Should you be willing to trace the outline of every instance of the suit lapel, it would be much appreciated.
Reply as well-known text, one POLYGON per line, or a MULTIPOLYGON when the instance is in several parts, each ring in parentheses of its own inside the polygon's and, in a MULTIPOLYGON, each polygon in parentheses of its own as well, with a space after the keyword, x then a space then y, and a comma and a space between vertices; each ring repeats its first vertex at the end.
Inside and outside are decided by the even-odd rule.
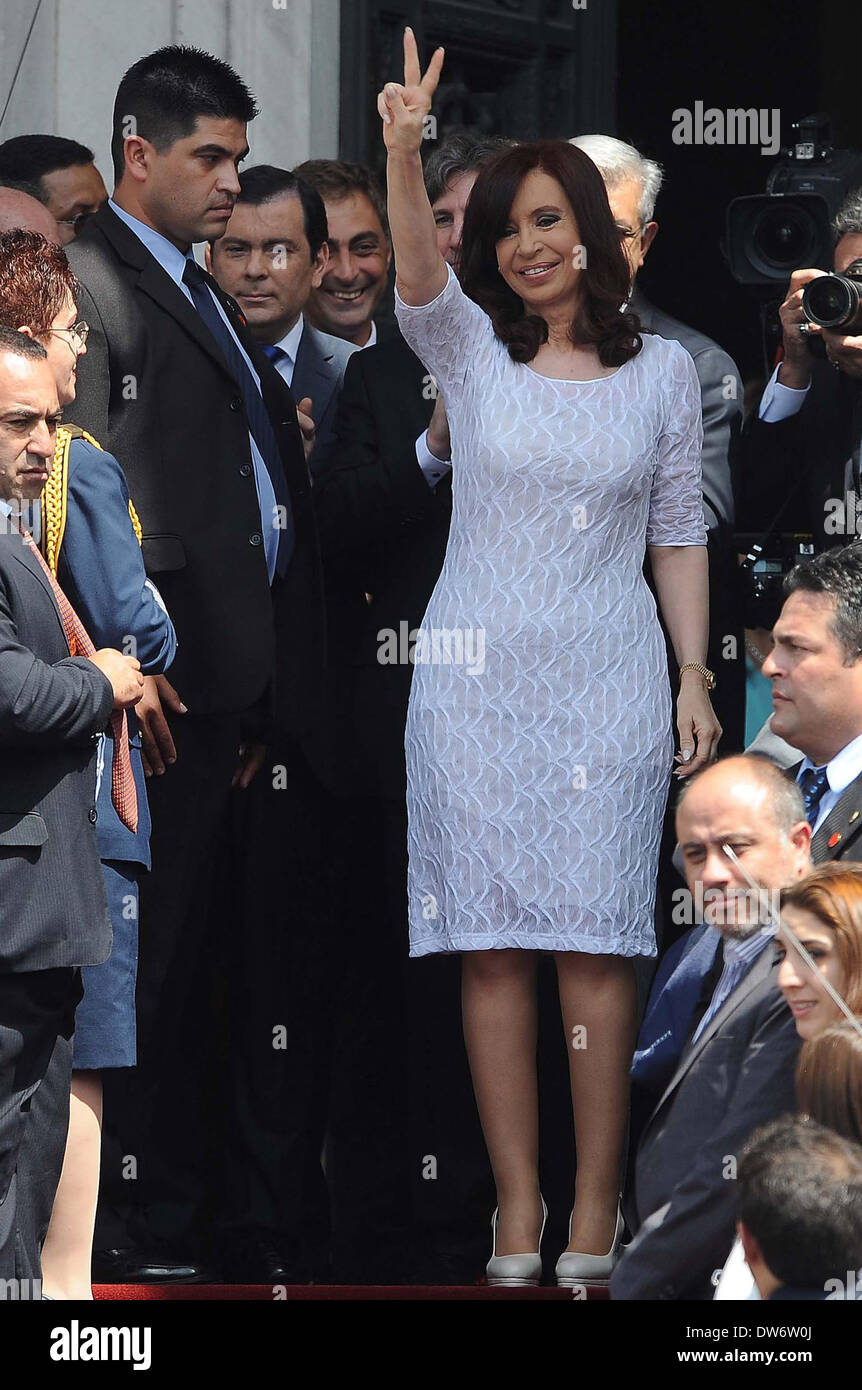
POLYGON ((659 1111, 671 1094, 679 1085, 715 1034, 740 1007, 754 990, 767 978, 773 967, 774 951, 768 942, 750 969, 705 1028, 695 1043, 685 1047, 675 1072, 654 1109, 653 1116, 659 1111))
POLYGON ((860 774, 843 792, 814 835, 811 845, 812 860, 818 863, 844 854, 848 845, 859 833, 862 828, 862 774, 860 774))
POLYGON ((13 547, 12 554, 38 581, 49 599, 64 641, 68 645, 60 611, 52 589, 43 570, 22 539, 18 544, 13 547))
MULTIPOLYGON (((138 287, 184 328, 194 339, 198 346, 210 356, 234 382, 233 376, 218 345, 193 305, 176 283, 139 239, 106 204, 93 219, 118 256, 139 271, 138 287)), ((208 282, 223 303, 224 299, 214 282, 208 276, 208 282)))
POLYGON ((313 401, 315 419, 319 421, 323 418, 337 381, 337 372, 331 367, 332 355, 322 352, 310 324, 306 323, 301 338, 294 371, 292 390, 295 400, 299 401, 308 395, 313 401))

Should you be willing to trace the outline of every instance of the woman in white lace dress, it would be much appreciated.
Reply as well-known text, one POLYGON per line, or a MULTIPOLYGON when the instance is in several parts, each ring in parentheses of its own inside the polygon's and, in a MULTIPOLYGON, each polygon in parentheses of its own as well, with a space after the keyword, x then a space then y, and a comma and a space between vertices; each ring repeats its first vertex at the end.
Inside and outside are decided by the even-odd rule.
POLYGON ((439 255, 419 157, 424 119, 443 64, 439 49, 422 79, 412 32, 406 31, 404 85, 388 84, 378 99, 388 157, 389 213, 396 259, 397 318, 406 339, 434 376, 444 398, 453 438, 453 516, 446 559, 417 642, 407 730, 410 954, 462 951, 465 1039, 499 1200, 489 1278, 498 1282, 536 1282, 544 1207, 538 1190, 535 966, 538 950, 555 952, 563 1019, 568 1037, 578 1170, 569 1246, 556 1271, 564 1282, 609 1275, 621 1232, 617 1203, 635 1020, 633 956, 654 954, 653 909, 660 832, 672 766, 672 711, 663 638, 642 567, 648 546, 657 592, 682 672, 677 712, 681 772, 692 772, 712 756, 720 732, 706 692, 707 570, 700 481, 701 399, 693 361, 676 342, 639 336, 636 317, 623 311, 629 275, 600 175, 583 153, 558 140, 506 151, 479 174, 464 221, 461 286, 439 255))

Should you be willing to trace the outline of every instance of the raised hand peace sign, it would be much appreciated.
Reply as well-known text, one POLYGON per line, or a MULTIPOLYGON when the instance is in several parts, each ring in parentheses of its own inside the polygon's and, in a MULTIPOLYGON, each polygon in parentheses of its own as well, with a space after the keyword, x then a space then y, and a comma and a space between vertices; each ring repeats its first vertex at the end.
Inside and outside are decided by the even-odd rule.
POLYGON ((388 83, 378 96, 378 110, 383 122, 383 135, 387 150, 408 153, 416 152, 421 148, 424 120, 430 109, 443 66, 444 52, 442 47, 435 49, 426 72, 422 77, 415 35, 408 26, 404 33, 404 84, 388 83))

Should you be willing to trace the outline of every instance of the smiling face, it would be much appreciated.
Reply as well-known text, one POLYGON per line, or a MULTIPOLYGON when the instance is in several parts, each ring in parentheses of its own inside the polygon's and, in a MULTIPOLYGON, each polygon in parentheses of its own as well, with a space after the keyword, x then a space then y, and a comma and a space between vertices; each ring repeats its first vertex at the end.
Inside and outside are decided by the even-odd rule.
MULTIPOLYGON (((831 1024, 843 1018, 842 1012, 818 982, 817 978, 793 949, 779 942, 776 953, 781 961, 778 976, 778 984, 794 1017, 798 1034, 805 1040, 815 1037, 831 1024)), ((782 919, 813 959, 819 972, 843 998, 846 987, 845 972, 839 956, 835 932, 812 912, 794 905, 788 905, 782 909, 782 919)))
POLYGON ((498 264, 505 281, 521 299, 526 313, 547 317, 549 312, 563 312, 573 320, 580 300, 579 282, 583 273, 576 263, 584 254, 577 221, 563 189, 557 180, 537 168, 527 173, 521 183, 511 208, 508 221, 496 245, 498 264))
POLYGON ((739 867, 725 853, 722 846, 727 843, 758 887, 776 892, 802 876, 809 867, 810 828, 806 821, 792 827, 789 832, 779 825, 769 803, 769 789, 736 759, 708 770, 690 787, 677 811, 676 826, 688 889, 696 901, 703 894, 705 920, 729 936, 745 935, 759 922, 759 895, 752 892, 739 867))
POLYGON ((320 287, 330 255, 325 242, 316 257, 312 257, 305 230, 302 202, 297 194, 288 194, 259 205, 241 202, 236 205, 224 237, 208 250, 208 262, 219 284, 238 301, 253 335, 260 343, 276 344, 294 325, 313 291, 320 287))
POLYGON ((372 318, 386 290, 391 251, 378 215, 366 194, 356 191, 339 199, 324 198, 329 234, 329 261, 320 286, 311 293, 307 308, 308 318, 319 330, 364 346, 370 336, 372 318))
POLYGON ((198 117, 193 134, 177 140, 161 153, 149 141, 137 136, 128 137, 125 142, 126 170, 117 190, 119 204, 127 209, 127 193, 134 203, 128 210, 137 215, 184 251, 194 242, 218 239, 224 234, 240 189, 237 170, 248 152, 245 124, 232 118, 198 117))
POLYGON ((773 631, 773 647, 762 667, 762 674, 772 681, 773 713, 771 730, 807 755, 816 766, 825 764, 862 732, 862 659, 847 665, 845 651, 832 628, 837 603, 831 595, 796 590, 787 597, 773 631))
POLYGON ((50 474, 60 413, 54 375, 47 361, 23 358, 7 351, 0 351, 0 499, 25 501, 38 498, 50 474))

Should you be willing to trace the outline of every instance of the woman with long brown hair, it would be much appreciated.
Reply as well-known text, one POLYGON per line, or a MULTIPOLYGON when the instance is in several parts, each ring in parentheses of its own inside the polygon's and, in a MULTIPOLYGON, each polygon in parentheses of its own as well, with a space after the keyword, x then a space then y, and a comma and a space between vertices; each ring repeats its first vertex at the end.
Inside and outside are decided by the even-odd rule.
POLYGON ((389 215, 396 260, 397 317, 407 340, 434 376, 445 400, 453 436, 453 516, 446 558, 417 642, 407 729, 410 953, 462 952, 464 1029, 477 1102, 498 1193, 488 1278, 499 1283, 539 1282, 545 1209, 538 1182, 536 953, 554 952, 569 1055, 578 1175, 567 1248, 556 1267, 560 1283, 610 1277, 622 1229, 618 1199, 635 1023, 634 955, 655 953, 653 911, 659 840, 673 758, 672 713, 665 649, 653 599, 641 573, 647 548, 660 603, 682 673, 677 706, 680 769, 690 773, 711 758, 720 732, 706 692, 707 576, 700 473, 701 403, 694 363, 677 343, 640 335, 636 316, 628 312, 629 272, 600 175, 589 157, 561 140, 514 147, 482 168, 467 205, 462 242, 462 286, 439 254, 420 161, 423 126, 444 60, 439 49, 422 77, 413 33, 405 32, 405 84, 388 84, 378 99, 388 157, 389 215))

